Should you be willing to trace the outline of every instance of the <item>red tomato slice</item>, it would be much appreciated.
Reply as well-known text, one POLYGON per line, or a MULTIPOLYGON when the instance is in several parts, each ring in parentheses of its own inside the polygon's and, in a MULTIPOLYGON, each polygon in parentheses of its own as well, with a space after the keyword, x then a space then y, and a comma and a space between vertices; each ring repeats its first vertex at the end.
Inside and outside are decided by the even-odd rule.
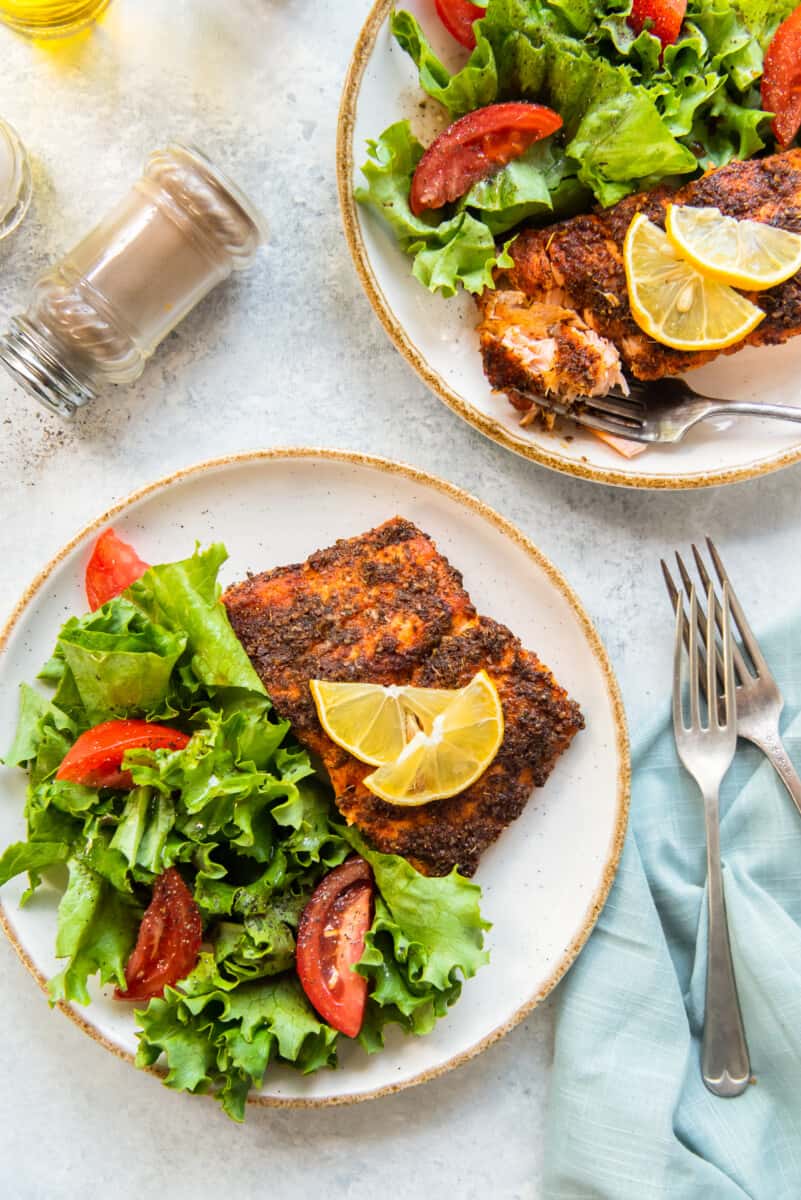
POLYGON ((678 40, 686 13, 687 0, 633 0, 632 10, 627 22, 638 35, 649 21, 650 33, 659 38, 663 48, 674 44, 678 40))
POLYGON ((309 1000, 321 1017, 333 1027, 349 1037, 356 1037, 362 1027, 367 997, 367 980, 350 969, 363 955, 365 935, 372 923, 374 886, 371 868, 361 857, 353 857, 329 873, 315 889, 300 918, 297 940, 296 965, 301 984, 309 1000))
POLYGON ((476 45, 476 39, 472 28, 473 22, 484 17, 486 12, 486 8, 475 5, 468 0, 435 0, 435 7, 442 24, 457 41, 468 49, 474 49, 476 45))
POLYGON ((177 869, 172 866, 156 879, 151 902, 142 919, 135 947, 126 966, 126 990, 115 989, 115 998, 141 1002, 162 994, 165 986, 173 986, 188 975, 197 963, 202 939, 202 922, 199 908, 177 869))
POLYGON ((773 123, 773 131, 780 146, 786 147, 792 142, 801 126, 801 7, 799 7, 778 27, 765 56, 761 92, 762 109, 776 114, 773 123))
POLYGON ((425 210, 439 208, 465 194, 474 184, 521 155, 535 142, 557 131, 562 125, 562 118, 548 107, 520 101, 487 106, 470 113, 456 121, 440 134, 419 160, 412 182, 410 200, 411 211, 418 216, 425 210))
POLYGON ((145 748, 151 750, 162 748, 175 750, 184 748, 190 740, 187 735, 170 727, 138 720, 112 720, 100 724, 81 734, 62 761, 56 773, 56 779, 69 781, 93 788, 131 789, 133 785, 130 772, 120 770, 124 754, 131 749, 145 748))
POLYGON ((120 539, 110 527, 98 538, 86 569, 85 586, 91 612, 95 610, 123 591, 146 571, 149 565, 139 558, 132 546, 120 539))

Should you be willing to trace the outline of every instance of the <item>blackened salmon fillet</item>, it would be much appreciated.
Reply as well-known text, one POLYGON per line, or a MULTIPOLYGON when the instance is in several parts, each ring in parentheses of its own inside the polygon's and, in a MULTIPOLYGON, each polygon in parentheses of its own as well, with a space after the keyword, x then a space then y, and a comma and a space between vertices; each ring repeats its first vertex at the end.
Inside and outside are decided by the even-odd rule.
POLYGON ((681 374, 744 347, 781 343, 801 333, 801 278, 797 275, 770 290, 745 294, 765 311, 766 317, 747 338, 724 351, 688 353, 668 348, 648 336, 634 320, 629 303, 623 257, 624 240, 633 217, 642 212, 663 228, 668 203, 717 208, 726 216, 756 220, 801 234, 801 149, 757 160, 734 162, 676 190, 663 187, 649 193, 630 196, 613 207, 568 219, 544 229, 524 229, 509 249, 515 265, 496 274, 496 291, 486 290, 479 302, 482 313, 479 333, 485 372, 494 389, 505 392, 515 407, 526 413, 536 398, 551 393, 569 402, 580 396, 602 395, 621 382, 623 369, 641 381, 681 374))
POLYGON ((305 562, 266 571, 231 587, 222 598, 233 626, 281 716, 291 721, 295 736, 321 759, 331 780, 338 808, 380 851, 402 855, 425 874, 443 875, 455 866, 472 875, 485 848, 521 813, 534 788, 544 785, 555 763, 584 724, 580 710, 533 652, 526 650, 505 626, 477 614, 459 575, 425 533, 398 516, 375 529, 312 554, 305 562), (382 801, 365 787, 362 779, 373 770, 334 743, 320 725, 308 683, 312 679, 449 688, 465 686, 480 669, 486 669, 498 689, 505 718, 504 740, 494 761, 481 778, 459 795, 418 807, 398 807, 382 801))

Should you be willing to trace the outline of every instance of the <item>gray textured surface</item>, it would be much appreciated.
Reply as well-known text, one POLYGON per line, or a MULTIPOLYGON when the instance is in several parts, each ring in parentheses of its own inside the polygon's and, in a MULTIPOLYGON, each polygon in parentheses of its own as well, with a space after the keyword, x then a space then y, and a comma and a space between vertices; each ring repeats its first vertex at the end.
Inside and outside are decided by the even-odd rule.
MULTIPOLYGON (((342 75, 367 3, 334 6, 313 0, 116 0, 98 30, 48 52, 0 31, 0 112, 18 128, 34 159, 36 195, 25 225, 0 248, 0 322, 24 303, 30 279, 92 224, 136 176, 147 153, 171 136, 198 142, 261 202, 273 227, 269 253, 258 269, 217 293, 171 337, 138 384, 100 400, 69 426, 47 415, 0 377, 0 485, 2 492, 0 607, 5 613, 37 569, 87 520, 134 488, 174 468, 224 452, 271 445, 328 445, 390 455, 451 478, 514 519, 566 573, 584 599, 611 651, 635 728, 661 697, 667 679, 670 633, 655 560, 673 545, 708 531, 718 539, 759 623, 799 593, 799 468, 731 489, 685 494, 626 493, 559 477, 504 452, 467 427, 432 397, 391 348, 358 285, 340 230, 334 171, 335 120, 342 75)), ((502 1043, 459 1071, 422 1088, 365 1106, 319 1112, 250 1111, 245 1129, 234 1128, 210 1103, 171 1094, 99 1048, 48 1007, 8 945, 0 941, 0 995, 4 1086, 0 1091, 0 1194, 12 1200, 56 1200, 103 1192, 123 1200, 167 1193, 172 1197, 325 1195, 357 1200, 390 1191, 397 1199, 442 1193, 529 1200, 538 1195, 553 1004, 546 1004, 502 1043)))

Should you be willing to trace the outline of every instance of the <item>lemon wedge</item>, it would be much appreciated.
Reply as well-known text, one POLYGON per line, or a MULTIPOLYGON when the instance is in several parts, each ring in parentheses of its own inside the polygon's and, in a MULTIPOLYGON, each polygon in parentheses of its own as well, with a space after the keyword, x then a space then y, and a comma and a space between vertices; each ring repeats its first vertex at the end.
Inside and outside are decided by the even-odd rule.
POLYGON ((429 732, 421 730, 405 746, 395 761, 382 766, 364 779, 364 783, 375 795, 392 804, 402 806, 418 806, 455 795, 469 787, 486 771, 497 753, 503 739, 504 727, 502 707, 494 684, 485 671, 481 671, 435 716, 429 732))
POLYGON ((310 681, 310 687, 320 721, 325 731, 332 740, 361 761, 377 766, 394 762, 419 731, 430 733, 436 717, 460 694, 460 690, 434 689, 400 686, 384 686, 366 683, 341 683, 315 679, 310 681))
POLYGON ((664 232, 641 213, 632 220, 624 243, 624 259, 631 309, 635 320, 648 335, 664 345, 687 352, 723 349, 744 339, 764 317, 764 312, 730 287, 708 277, 680 256, 664 232))
POLYGON ((667 209, 666 232, 675 249, 687 260, 710 277, 721 283, 748 290, 764 290, 782 283, 801 270, 801 235, 752 220, 740 220, 722 215, 718 208, 671 205, 667 209))

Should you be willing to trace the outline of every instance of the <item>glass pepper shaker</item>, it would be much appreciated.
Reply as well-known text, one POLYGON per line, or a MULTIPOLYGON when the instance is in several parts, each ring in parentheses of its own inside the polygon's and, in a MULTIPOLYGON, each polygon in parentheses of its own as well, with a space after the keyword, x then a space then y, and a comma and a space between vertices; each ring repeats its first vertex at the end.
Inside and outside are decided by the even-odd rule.
POLYGON ((103 383, 130 383, 140 376, 150 355, 191 309, 231 272, 250 266, 265 235, 263 219, 247 198, 198 149, 173 144, 150 155, 141 178, 116 208, 70 252, 36 282, 27 312, 12 318, 10 330, 0 339, 0 362, 27 391, 61 416, 72 416, 77 408, 92 400, 103 383))

